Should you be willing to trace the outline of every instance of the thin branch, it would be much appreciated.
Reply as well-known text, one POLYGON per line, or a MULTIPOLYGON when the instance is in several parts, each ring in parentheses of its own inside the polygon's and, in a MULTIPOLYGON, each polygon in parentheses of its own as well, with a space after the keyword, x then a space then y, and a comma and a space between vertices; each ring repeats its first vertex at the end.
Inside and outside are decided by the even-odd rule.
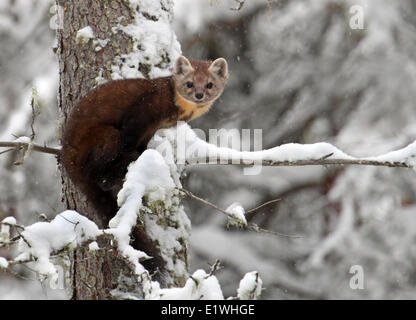
POLYGON ((275 203, 281 201, 281 199, 279 198, 277 199, 271 200, 266 202, 255 208, 251 209, 248 211, 246 211, 245 215, 249 214, 253 215, 253 213, 264 207, 273 203, 275 203))
POLYGON ((11 149, 7 149, 1 152, 0 151, 0 155, 13 151, 15 151, 15 148, 9 148, 11 149))
MULTIPOLYGON (((404 161, 394 162, 359 159, 327 159, 334 154, 329 154, 319 159, 288 161, 263 160, 260 162, 250 159, 241 159, 239 164, 233 163, 234 159, 219 159, 213 160, 208 157, 202 158, 195 158, 186 160, 186 165, 234 165, 251 166, 255 165, 262 166, 317 166, 340 165, 380 166, 398 168, 413 168, 412 165, 404 161)), ((38 144, 32 144, 32 150, 39 152, 56 155, 60 154, 60 148, 55 148, 37 145, 38 144)), ((22 149, 26 149, 29 147, 29 143, 21 142, 0 141, 0 147, 6 147, 13 148, 18 150, 22 149)))
POLYGON ((74 230, 80 222, 79 221, 75 222, 72 221, 68 219, 64 216, 62 215, 64 214, 59 214, 61 215, 57 215, 62 218, 68 222, 74 225, 74 230))
MULTIPOLYGON (((0 141, 0 148, 3 147, 13 148, 17 150, 25 149, 29 148, 30 144, 28 143, 22 142, 18 142, 0 141)), ((60 149, 37 145, 38 144, 32 144, 31 146, 33 151, 56 155, 59 155, 60 151, 60 149)))
MULTIPOLYGON (((190 191, 182 188, 176 188, 179 190, 189 197, 201 202, 208 206, 209 206, 220 212, 224 214, 230 218, 235 219, 236 217, 230 213, 222 209, 208 201, 199 197, 195 195, 190 191)), ((275 236, 291 238, 301 238, 301 236, 297 235, 289 235, 273 231, 268 230, 261 228, 256 224, 252 223, 248 223, 246 226, 247 229, 258 233, 265 233, 270 234, 275 236)), ((254 210, 248 210, 250 211, 248 212, 252 211, 254 210)))
POLYGON ((31 123, 30 125, 31 129, 31 133, 30 140, 32 141, 34 140, 36 135, 34 127, 35 121, 38 114, 39 116, 39 106, 37 101, 38 95, 37 91, 35 87, 33 87, 32 90, 31 106, 32 112, 31 123))
POLYGON ((36 262, 36 260, 34 259, 28 259, 24 260, 15 260, 9 261, 9 266, 24 264, 30 263, 32 262, 36 262))
MULTIPOLYGON (((7 222, 0 222, 0 225, 5 225, 15 229, 19 236, 12 239, 11 240, 13 241, 18 239, 22 239, 28 246, 30 249, 32 246, 30 244, 21 233, 20 230, 23 231, 25 230, 25 227, 21 225, 15 224, 11 224, 7 222)), ((7 243, 9 243, 8 241, 7 243)))
POLYGON ((25 227, 22 225, 17 224, 13 224, 6 222, 0 222, 0 225, 4 225, 9 226, 9 227, 18 229, 25 230, 25 227))
POLYGON ((210 272, 206 278, 210 277, 210 276, 214 275, 220 270, 224 268, 221 264, 220 260, 218 258, 212 266, 210 266, 210 272))
POLYGON ((206 200, 195 195, 190 191, 182 188, 176 188, 179 190, 184 193, 189 197, 199 201, 205 204, 206 205, 211 207, 220 212, 224 214, 230 218, 235 218, 232 214, 222 209, 206 200))
POLYGON ((33 247, 31 245, 25 238, 17 228, 16 231, 19 235, 22 240, 26 243, 29 248, 33 247))
MULTIPOLYGON (((260 162, 249 159, 241 159, 240 163, 237 165, 248 166, 256 165, 260 166, 317 166, 340 165, 350 165, 373 166, 379 166, 401 168, 413 168, 413 166, 405 162, 390 162, 370 160, 350 159, 320 159, 288 161, 283 161, 263 160, 260 162)), ((236 165, 236 164, 232 162, 236 160, 231 159, 219 159, 212 161, 212 159, 206 158, 199 158, 195 159, 190 159, 185 162, 189 165, 236 165)))

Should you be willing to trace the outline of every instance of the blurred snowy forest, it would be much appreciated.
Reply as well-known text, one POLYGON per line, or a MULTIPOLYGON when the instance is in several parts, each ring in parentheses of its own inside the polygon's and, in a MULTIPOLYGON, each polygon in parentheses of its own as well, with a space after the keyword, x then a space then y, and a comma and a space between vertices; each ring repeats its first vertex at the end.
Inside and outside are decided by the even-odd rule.
MULTIPOLYGON (((416 139, 416 10, 416 1, 358 0, 281 1, 247 0, 240 11, 230 10, 238 5, 231 0, 175 0, 175 28, 184 56, 200 59, 223 57, 229 62, 230 79, 224 94, 208 115, 191 122, 192 127, 206 130, 214 128, 263 129, 263 149, 290 142, 307 143, 326 141, 355 156, 371 156, 404 147, 416 139), (350 29, 351 5, 363 5, 365 22, 363 30, 350 29)), ((184 200, 193 225, 191 242, 191 272, 220 258, 225 268, 217 274, 226 296, 235 292, 238 282, 247 271, 258 270, 264 284, 263 299, 332 299, 385 298, 389 299, 416 298, 416 248, 416 172, 406 169, 363 167, 331 167, 263 168, 261 175, 246 176, 239 166, 196 166, 187 168, 186 189, 224 208, 236 200, 248 209, 272 199, 281 198, 280 202, 263 209, 253 220, 264 228, 288 234, 302 235, 300 239, 280 238, 249 232, 227 231, 223 218, 210 208, 192 200, 184 200), (350 289, 350 268, 355 265, 363 266, 364 274, 364 290, 350 289)), ((0 5, 0 140, 12 140, 13 136, 30 135, 32 115, 30 101, 33 87, 37 88, 41 113, 35 122, 36 143, 57 146, 58 116, 57 104, 58 70, 53 50, 55 31, 50 28, 52 0, 1 0, 0 5)), ((21 159, 20 153, 8 152, 0 156, 0 219, 12 215, 25 224, 36 222, 40 212, 52 217, 61 211, 60 180, 55 158, 51 155, 32 153, 21 166, 13 164, 21 159)), ((28 282, 0 274, 0 298, 45 298, 38 282, 28 282)), ((22 268, 22 274, 34 278, 33 273, 22 268)), ((7 254, 0 250, 0 257, 7 254)))

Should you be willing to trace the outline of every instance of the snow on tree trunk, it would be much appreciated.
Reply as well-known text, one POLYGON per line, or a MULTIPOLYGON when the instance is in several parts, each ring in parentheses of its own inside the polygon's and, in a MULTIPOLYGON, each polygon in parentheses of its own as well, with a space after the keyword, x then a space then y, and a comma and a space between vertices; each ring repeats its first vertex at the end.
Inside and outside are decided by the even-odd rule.
MULTIPOLYGON (((58 99, 62 117, 60 121, 63 129, 72 110, 83 96, 97 85, 109 80, 138 77, 152 78, 169 75, 172 63, 180 53, 180 47, 171 28, 173 5, 172 0, 98 0, 88 1, 56 0, 58 11, 62 12, 63 23, 62 28, 57 30, 58 48, 57 52, 60 76, 58 99)), ((71 259, 71 291, 73 299, 105 299, 129 297, 144 298, 142 287, 135 273, 134 266, 118 251, 112 235, 103 235, 97 241, 100 250, 91 251, 87 245, 73 251, 71 259)), ((138 221, 148 234, 151 225, 150 237, 158 248, 167 266, 165 286, 184 286, 187 274, 187 236, 182 232, 175 234, 175 230, 189 230, 189 219, 172 215, 172 212, 184 213, 177 193, 168 201, 160 201, 154 202, 144 199, 138 221), (175 249, 166 241, 156 238, 164 232, 169 234, 163 239, 174 239, 177 243, 175 249)), ((104 218, 89 205, 85 198, 71 182, 62 169, 63 200, 67 208, 75 210, 95 222, 99 228, 107 228, 104 218)), ((175 183, 179 183, 179 179, 174 178, 175 183)))

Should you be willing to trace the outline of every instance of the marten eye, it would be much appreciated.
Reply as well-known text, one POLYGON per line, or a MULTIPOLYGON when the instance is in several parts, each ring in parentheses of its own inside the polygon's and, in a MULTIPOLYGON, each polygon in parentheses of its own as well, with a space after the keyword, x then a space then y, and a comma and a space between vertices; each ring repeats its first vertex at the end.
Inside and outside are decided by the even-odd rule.
POLYGON ((189 80, 186 84, 188 88, 192 88, 193 86, 193 82, 190 81, 189 80))
POLYGON ((211 89, 213 87, 213 83, 211 82, 210 82, 205 86, 209 89, 211 89))

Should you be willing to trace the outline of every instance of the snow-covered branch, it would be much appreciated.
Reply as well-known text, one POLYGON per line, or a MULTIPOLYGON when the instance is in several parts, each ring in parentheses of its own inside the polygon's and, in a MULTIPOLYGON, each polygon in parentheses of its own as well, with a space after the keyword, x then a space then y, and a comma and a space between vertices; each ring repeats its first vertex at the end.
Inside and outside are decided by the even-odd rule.
POLYGON ((0 148, 10 148, 5 151, 12 149, 15 150, 28 150, 29 148, 33 151, 35 151, 49 154, 58 155, 60 150, 61 149, 34 144, 30 142, 19 142, 13 141, 15 142, 9 141, 0 141, 0 148))
MULTIPOLYGON (((266 150, 253 152, 243 151, 239 151, 228 148, 218 147, 199 138, 187 124, 179 123, 177 127, 165 129, 161 131, 172 130, 182 148, 179 153, 184 152, 184 154, 176 154, 179 161, 183 161, 188 165, 231 165, 254 166, 320 166, 343 165, 374 166, 379 166, 401 168, 414 168, 416 161, 416 141, 404 148, 381 155, 372 157, 366 157, 360 158, 349 155, 331 144, 324 142, 312 144, 300 144, 292 143, 286 144, 266 150)), ((59 154, 60 149, 35 144, 29 141, 25 141, 25 137, 21 137, 12 142, 6 141, 0 141, 0 148, 9 148, 19 150, 23 149, 46 153, 55 155, 59 154)), ((4 153, 11 149, 7 149, 4 153)))
MULTIPOLYGON (((402 149, 377 156, 360 158, 349 155, 331 144, 324 142, 312 144, 301 144, 291 143, 260 151, 240 151, 224 147, 218 147, 199 138, 193 130, 185 123, 178 123, 177 128, 161 129, 162 135, 174 135, 178 144, 176 157, 179 163, 190 165, 232 165, 253 166, 253 168, 245 168, 253 172, 246 171, 248 175, 257 174, 260 172, 254 169, 264 166, 301 166, 318 165, 322 166, 335 165, 346 165, 379 166, 405 168, 413 168, 416 163, 416 141, 402 149), (171 133, 167 133, 170 129, 171 133)), ((160 152, 163 154, 163 145, 158 147, 160 152)))
MULTIPOLYGON (((362 159, 341 159, 337 158, 333 159, 327 159, 332 157, 331 153, 327 158, 325 157, 314 159, 289 161, 289 160, 282 161, 264 160, 259 163, 263 166, 319 166, 342 165, 349 165, 372 166, 379 166, 401 168, 412 168, 415 166, 411 164, 405 159, 401 161, 392 162, 388 161, 382 161, 362 159)), ((219 159, 213 163, 208 157, 203 159, 192 159, 192 163, 188 162, 188 164, 196 165, 197 164, 231 165, 235 164, 232 159, 223 160, 225 159, 219 159)), ((241 159, 241 165, 245 166, 249 166, 256 165, 255 160, 249 159, 241 159)))

